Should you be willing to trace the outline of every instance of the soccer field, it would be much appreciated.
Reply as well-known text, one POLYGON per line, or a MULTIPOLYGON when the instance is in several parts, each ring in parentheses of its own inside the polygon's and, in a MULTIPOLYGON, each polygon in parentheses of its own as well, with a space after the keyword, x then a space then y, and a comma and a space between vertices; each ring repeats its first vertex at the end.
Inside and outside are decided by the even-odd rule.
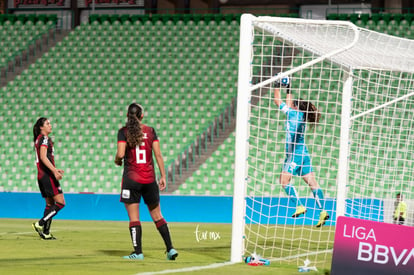
MULTIPOLYGON (((129 254, 132 250, 128 227, 128 222, 84 221, 54 220, 52 226, 52 232, 57 239, 53 241, 42 240, 30 227, 33 220, 21 219, 0 219, 0 274, 132 274, 227 274, 231 273, 244 274, 299 274, 297 266, 277 264, 273 263, 269 266, 249 266, 243 263, 229 265, 231 236, 231 224, 181 223, 169 223, 174 245, 180 256, 174 261, 167 261, 163 242, 153 223, 147 222, 143 223, 143 250, 145 257, 144 261, 123 260, 121 256, 129 254)), ((323 269, 318 272, 311 272, 307 274, 324 274, 323 269)))

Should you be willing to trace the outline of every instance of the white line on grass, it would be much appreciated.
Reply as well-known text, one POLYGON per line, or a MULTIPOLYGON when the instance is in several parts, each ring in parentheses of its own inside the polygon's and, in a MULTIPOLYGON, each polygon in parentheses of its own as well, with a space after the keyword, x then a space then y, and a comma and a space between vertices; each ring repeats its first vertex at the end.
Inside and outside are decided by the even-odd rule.
POLYGON ((160 271, 154 272, 150 272, 138 273, 134 275, 146 275, 165 274, 174 273, 187 272, 196 271, 206 269, 216 268, 228 265, 236 264, 233 262, 225 262, 223 263, 215 263, 210 265, 204 266, 196 266, 178 269, 171 269, 160 271))

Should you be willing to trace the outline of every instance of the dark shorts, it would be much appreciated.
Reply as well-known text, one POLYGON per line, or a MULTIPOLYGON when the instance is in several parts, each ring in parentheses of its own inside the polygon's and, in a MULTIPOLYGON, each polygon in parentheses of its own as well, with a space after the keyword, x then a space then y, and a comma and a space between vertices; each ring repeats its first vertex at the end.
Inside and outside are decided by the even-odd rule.
POLYGON ((399 224, 402 225, 404 224, 405 220, 403 217, 398 217, 400 218, 394 218, 394 222, 399 224))
POLYGON ((142 196, 146 205, 155 205, 159 204, 160 198, 159 193, 159 189, 158 185, 156 181, 148 184, 142 184, 134 181, 124 176, 122 184, 121 196, 120 201, 124 203, 140 203, 142 196))
POLYGON ((38 179, 38 184, 42 197, 46 198, 47 197, 53 197, 59 194, 63 193, 59 182, 54 176, 50 176, 46 174, 40 179, 38 179))

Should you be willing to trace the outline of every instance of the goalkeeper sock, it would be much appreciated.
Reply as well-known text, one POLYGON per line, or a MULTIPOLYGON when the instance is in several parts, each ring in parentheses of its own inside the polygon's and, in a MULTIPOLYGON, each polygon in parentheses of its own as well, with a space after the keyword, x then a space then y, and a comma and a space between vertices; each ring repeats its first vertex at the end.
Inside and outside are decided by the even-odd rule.
POLYGON ((314 196, 316 202, 319 208, 320 209, 324 209, 324 197, 322 189, 318 188, 319 189, 312 189, 312 192, 314 196))
POLYGON ((290 200, 294 202, 295 206, 303 206, 303 205, 299 199, 298 196, 297 192, 294 186, 290 184, 287 184, 284 189, 287 195, 289 196, 290 200))
POLYGON ((45 213, 42 219, 39 220, 39 225, 43 227, 48 220, 53 218, 65 205, 57 202, 54 205, 50 206, 49 210, 44 212, 45 213))
POLYGON ((173 248, 169 230, 167 223, 165 220, 166 219, 162 219, 158 221, 155 221, 155 224, 159 232, 163 239, 166 246, 167 252, 171 250, 173 248))
POLYGON ((129 223, 129 227, 131 239, 134 248, 134 252, 137 254, 141 254, 142 252, 142 229, 140 221, 132 221, 129 223))

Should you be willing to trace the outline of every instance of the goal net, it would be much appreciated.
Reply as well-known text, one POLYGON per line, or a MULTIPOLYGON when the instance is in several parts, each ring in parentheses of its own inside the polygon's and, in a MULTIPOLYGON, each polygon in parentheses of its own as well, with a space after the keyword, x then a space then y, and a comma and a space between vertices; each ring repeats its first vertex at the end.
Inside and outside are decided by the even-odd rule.
MULTIPOLYGON (((412 208, 414 195, 414 41, 395 37, 359 28, 349 22, 266 17, 243 15, 241 23, 236 140, 236 155, 234 191, 232 245, 231 261, 242 261, 242 257, 255 253, 274 262, 302 265, 306 259, 319 268, 329 267, 331 261, 336 219, 339 215, 392 223, 397 192, 401 193, 408 207, 404 224, 414 225, 412 208), (287 113, 279 108, 275 101, 274 84, 289 76, 291 97, 302 102, 307 101, 316 106, 321 117, 318 123, 307 122, 302 134, 309 153, 311 166, 294 163, 294 170, 286 170, 286 163, 290 164, 286 153, 287 131, 287 113), (292 174, 289 185, 294 187, 296 192, 288 191, 281 183, 281 172, 292 174), (308 184, 312 173, 322 193, 313 192, 308 184), (291 216, 300 204, 307 208, 306 213, 295 218, 291 216), (330 216, 322 227, 317 227, 323 210, 330 216), (295 204, 295 192, 298 199, 295 204)), ((287 102, 287 87, 280 87, 280 96, 283 102, 287 102)))

